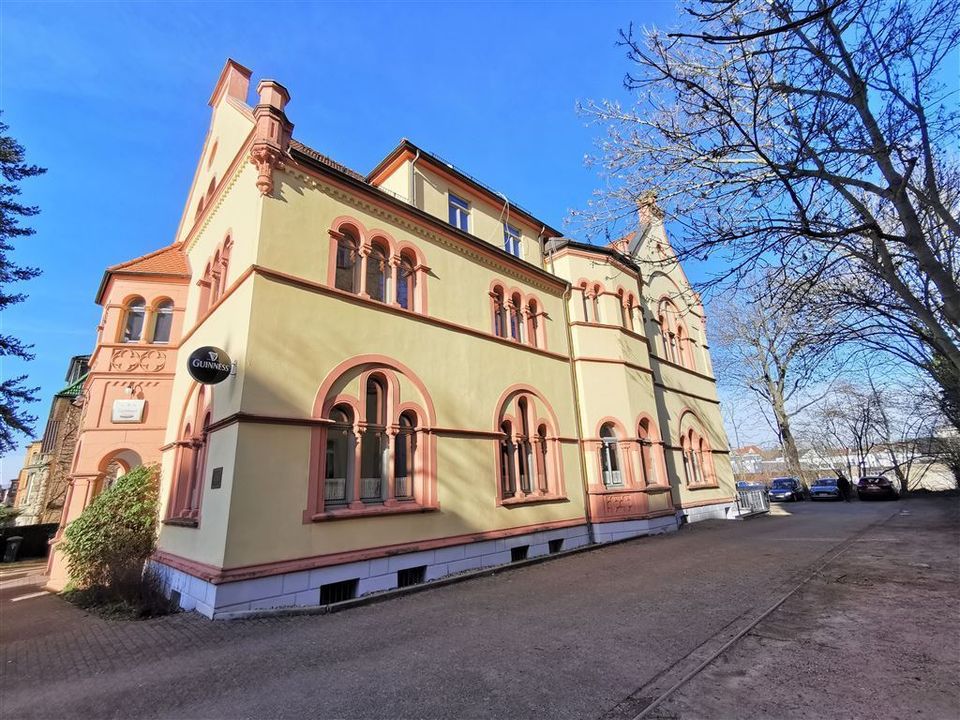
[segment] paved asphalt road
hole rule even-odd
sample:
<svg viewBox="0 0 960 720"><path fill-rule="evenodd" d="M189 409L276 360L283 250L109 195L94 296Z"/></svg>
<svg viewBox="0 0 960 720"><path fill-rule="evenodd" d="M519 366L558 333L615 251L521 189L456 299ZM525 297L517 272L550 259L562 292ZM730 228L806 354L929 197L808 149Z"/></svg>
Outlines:
<svg viewBox="0 0 960 720"><path fill-rule="evenodd" d="M933 644L908 706L910 718L960 716L957 527L956 497L895 503L795 504L774 515L743 521L710 521L667 536L645 538L331 615L289 617L212 623L189 613L140 623L95 619L51 595L15 601L35 588L0 589L0 718L444 718L633 718L655 698L706 660L792 590L800 589L763 622L774 623L781 613L797 613L797 600L838 563L854 563L867 550L875 581L886 573L877 541L890 551L922 544L911 556L913 582L897 592L930 595L913 623ZM881 672L863 680L858 707L844 707L843 679L801 673L813 650L802 637L805 623L786 623L786 646L755 648L752 630L654 709L650 717L889 717L888 680ZM785 647L799 653L790 701L770 705L762 671ZM846 602L848 611L868 605L875 589L861 583L835 581L830 596L811 596L816 604ZM890 627L863 623L854 634L881 654L883 668L905 662L884 638ZM843 650L822 642L814 649L824 663ZM813 620L830 636L830 612L821 612ZM711 676L718 666L728 675Z"/></svg>

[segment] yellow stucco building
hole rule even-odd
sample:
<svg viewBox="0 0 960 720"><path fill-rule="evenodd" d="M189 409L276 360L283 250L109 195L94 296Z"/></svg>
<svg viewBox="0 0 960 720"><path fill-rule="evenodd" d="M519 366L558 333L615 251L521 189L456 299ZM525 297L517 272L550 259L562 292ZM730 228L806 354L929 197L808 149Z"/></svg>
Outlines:
<svg viewBox="0 0 960 720"><path fill-rule="evenodd" d="M257 105L247 105L250 71L229 60L211 96L212 120L176 238L160 255L185 272L170 273L173 322L163 351L170 356L156 397L136 395L167 413L165 442L161 446L113 447L162 464L162 526L155 562L183 607L211 616L241 610L318 604L595 543L675 529L686 520L735 516L734 488L707 345L704 314L671 249L653 198L638 203L638 231L606 248L579 243L414 144L404 140L366 177L293 140L286 89L272 80L259 82ZM130 263L117 267L102 300L118 317L110 342L150 347L139 305L129 310L130 282L150 282L152 296L161 291L166 276L130 275ZM219 349L235 363L234 372L218 384L199 385L187 370L187 357L201 346ZM74 516L85 502L74 501L67 514ZM106 420L87 435L111 430ZM90 458L90 467L105 467L105 459Z"/></svg>

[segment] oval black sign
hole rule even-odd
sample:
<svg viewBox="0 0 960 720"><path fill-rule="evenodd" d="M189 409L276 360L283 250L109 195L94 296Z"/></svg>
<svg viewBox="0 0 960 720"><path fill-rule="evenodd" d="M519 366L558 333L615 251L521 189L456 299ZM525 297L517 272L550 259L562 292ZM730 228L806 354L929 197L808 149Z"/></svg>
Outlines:
<svg viewBox="0 0 960 720"><path fill-rule="evenodd" d="M188 371L193 378L202 384L216 384L221 382L230 375L232 368L231 360L224 350L212 346L203 346L192 352L188 359Z"/></svg>

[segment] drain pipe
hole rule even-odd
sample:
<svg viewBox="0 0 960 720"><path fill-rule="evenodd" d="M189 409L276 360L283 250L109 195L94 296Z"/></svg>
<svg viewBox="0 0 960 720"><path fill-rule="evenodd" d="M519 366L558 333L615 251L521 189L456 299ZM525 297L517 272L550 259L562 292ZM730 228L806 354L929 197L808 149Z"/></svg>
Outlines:
<svg viewBox="0 0 960 720"><path fill-rule="evenodd" d="M417 208L416 201L415 166L420 157L421 153L420 149L417 149L416 154L411 164L409 180L410 189L409 196L412 206Z"/></svg>
<svg viewBox="0 0 960 720"><path fill-rule="evenodd" d="M594 525L592 521L590 499L582 424L582 407L574 360L574 349L571 322L569 312L569 302L572 295L572 285L568 282L562 297L563 301L564 317L568 345L570 374L574 396L579 465L583 492L585 517L587 521L588 539L591 545L596 543Z"/></svg>

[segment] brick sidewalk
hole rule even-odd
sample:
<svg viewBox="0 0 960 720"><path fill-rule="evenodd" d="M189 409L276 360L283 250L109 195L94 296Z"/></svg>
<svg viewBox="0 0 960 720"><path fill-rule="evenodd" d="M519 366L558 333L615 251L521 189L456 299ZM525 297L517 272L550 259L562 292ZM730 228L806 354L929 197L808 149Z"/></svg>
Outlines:
<svg viewBox="0 0 960 720"><path fill-rule="evenodd" d="M753 609L764 606L829 550L861 529L892 516L907 502L789 507L790 515L701 524L671 535L646 538L336 614L212 622L190 612L146 621L103 620L50 595L11 603L11 596L25 591L0 591L0 686L4 718L278 718L282 717L565 718L599 717ZM912 522L928 523L926 510L916 509ZM909 537L910 526L895 531Z"/></svg>

